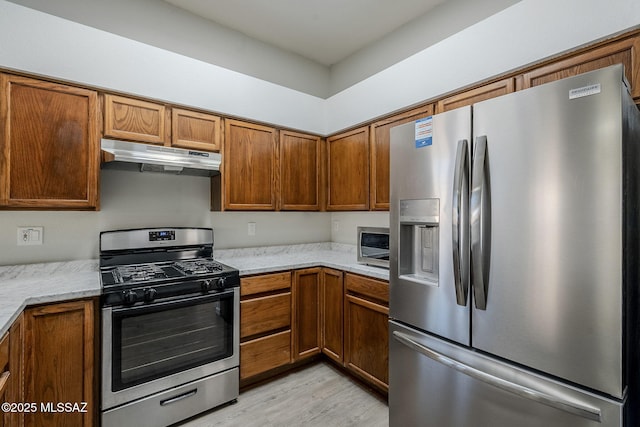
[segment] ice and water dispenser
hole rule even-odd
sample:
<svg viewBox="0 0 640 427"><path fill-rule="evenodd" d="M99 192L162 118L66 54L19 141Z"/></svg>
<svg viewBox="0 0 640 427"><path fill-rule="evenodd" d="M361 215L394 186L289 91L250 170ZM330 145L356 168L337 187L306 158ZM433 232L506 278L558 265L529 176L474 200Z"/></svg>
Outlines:
<svg viewBox="0 0 640 427"><path fill-rule="evenodd" d="M407 280L429 285L438 286L439 250L439 199L416 199L412 200L400 200L400 209L399 258L400 262L398 274L401 279Z"/></svg>

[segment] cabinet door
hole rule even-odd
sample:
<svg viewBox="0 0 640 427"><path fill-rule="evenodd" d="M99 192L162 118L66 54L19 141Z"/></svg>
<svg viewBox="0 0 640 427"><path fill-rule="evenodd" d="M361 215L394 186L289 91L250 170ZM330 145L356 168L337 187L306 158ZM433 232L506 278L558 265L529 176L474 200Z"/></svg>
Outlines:
<svg viewBox="0 0 640 427"><path fill-rule="evenodd" d="M389 160L390 138L390 129L395 126L410 122L433 114L433 105L428 105L371 124L371 165L370 174L371 178L370 189L370 206L372 210L389 210Z"/></svg>
<svg viewBox="0 0 640 427"><path fill-rule="evenodd" d="M2 74L0 81L0 206L15 208L50 208L95 209L98 205L99 145L97 93L93 91L21 77Z"/></svg>
<svg viewBox="0 0 640 427"><path fill-rule="evenodd" d="M29 308L25 312L24 356L25 392L25 402L54 402L87 403L87 413L69 412L49 412L41 411L25 414L25 426L56 427L91 426L93 422L93 414L96 409L93 398L94 376L94 316L93 301L82 300Z"/></svg>
<svg viewBox="0 0 640 427"><path fill-rule="evenodd" d="M104 136L140 142L164 145L168 142L166 124L166 118L167 112L164 105L110 94L104 94Z"/></svg>
<svg viewBox="0 0 640 427"><path fill-rule="evenodd" d="M439 100L436 105L436 113L440 113L476 103L485 100L513 92L515 89L515 82L514 78L509 78L491 83Z"/></svg>
<svg viewBox="0 0 640 427"><path fill-rule="evenodd" d="M343 363L343 324L344 298L343 275L341 271L323 268L322 272L321 291L320 299L321 303L322 325L321 329L322 333L321 345L322 353L328 357L341 364Z"/></svg>
<svg viewBox="0 0 640 427"><path fill-rule="evenodd" d="M280 131L280 193L281 199L279 207L283 210L320 210L320 180L321 138L314 136L288 131Z"/></svg>
<svg viewBox="0 0 640 427"><path fill-rule="evenodd" d="M535 69L522 75L521 82L518 89L524 89L601 68L620 63L624 64L625 75L631 86L631 93L636 102L640 102L640 34L635 36L605 45Z"/></svg>
<svg viewBox="0 0 640 427"><path fill-rule="evenodd" d="M220 117L209 114L202 113L176 108L172 108L172 132L171 145L180 148L220 152L221 129L220 124L221 122Z"/></svg>
<svg viewBox="0 0 640 427"><path fill-rule="evenodd" d="M327 210L369 210L369 161L370 157L369 142L369 127L367 126L327 138L327 184L328 188L327 201Z"/></svg>
<svg viewBox="0 0 640 427"><path fill-rule="evenodd" d="M225 133L223 171L224 203L224 209L231 210L276 210L277 166L277 160L278 152L277 148L276 129L235 120L225 120Z"/></svg>
<svg viewBox="0 0 640 427"><path fill-rule="evenodd" d="M345 288L346 292L345 301L344 346L344 357L345 365L349 370L384 392L388 392L388 302L389 288L387 282L347 273L345 277Z"/></svg>
<svg viewBox="0 0 640 427"><path fill-rule="evenodd" d="M293 347L294 353L294 361L320 353L320 309L319 300L321 268L312 268L294 271L294 280L293 284L294 298L294 316L293 320L294 330L294 343Z"/></svg>

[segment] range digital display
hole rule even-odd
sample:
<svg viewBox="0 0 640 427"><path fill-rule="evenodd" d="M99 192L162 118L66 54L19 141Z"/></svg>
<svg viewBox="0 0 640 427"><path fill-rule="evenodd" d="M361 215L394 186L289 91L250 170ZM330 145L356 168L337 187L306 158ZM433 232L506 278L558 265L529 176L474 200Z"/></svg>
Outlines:
<svg viewBox="0 0 640 427"><path fill-rule="evenodd" d="M175 240L175 231L173 230L162 230L158 231L150 231L149 234L149 241L171 241Z"/></svg>

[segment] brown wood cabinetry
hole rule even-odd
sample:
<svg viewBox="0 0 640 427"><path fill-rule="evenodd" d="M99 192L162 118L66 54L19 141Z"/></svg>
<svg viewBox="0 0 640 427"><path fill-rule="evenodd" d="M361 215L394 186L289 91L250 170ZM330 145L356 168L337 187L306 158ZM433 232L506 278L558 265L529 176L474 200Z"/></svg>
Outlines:
<svg viewBox="0 0 640 427"><path fill-rule="evenodd" d="M369 126L359 128L327 138L327 210L333 211L342 210L369 210L369 163L370 159L369 140Z"/></svg>
<svg viewBox="0 0 640 427"><path fill-rule="evenodd" d="M10 382L13 378L11 377L17 373L12 371L10 365L10 359L9 355L10 349L10 337L8 333L1 337L0 338L0 402L4 403L5 402L13 403L15 401L8 399L8 390ZM3 410L0 413L0 427L11 425L9 421L10 412Z"/></svg>
<svg viewBox="0 0 640 427"><path fill-rule="evenodd" d="M225 137L223 154L224 158L223 171L223 209L228 210L275 210L277 198L276 190L278 186L277 172L278 156L278 144L275 128L268 127L235 120L227 119L225 123Z"/></svg>
<svg viewBox="0 0 640 427"><path fill-rule="evenodd" d="M370 206L371 210L389 210L389 199L390 177L389 173L390 137L390 129L395 126L414 121L422 117L428 116L433 114L433 107L430 103L429 105L414 109L376 122L371 125L371 131L370 192Z"/></svg>
<svg viewBox="0 0 640 427"><path fill-rule="evenodd" d="M631 93L636 102L640 102L640 35L635 36L610 43L576 54L560 59L522 74L518 79L518 89L524 89L568 77L620 63L624 65L626 78L631 86Z"/></svg>
<svg viewBox="0 0 640 427"><path fill-rule="evenodd" d="M5 365L4 371L8 371L9 375L6 379L4 386L0 385L0 402L17 403L24 402L23 379L23 336L24 328L23 313L14 322L10 328L7 341L0 344L0 373L3 372L3 364ZM0 426L6 426L19 427L24 425L24 417L21 411L0 413ZM2 376L0 376L0 383L2 383ZM8 344L8 348L3 347Z"/></svg>
<svg viewBox="0 0 640 427"><path fill-rule="evenodd" d="M322 274L320 300L321 304L321 347L322 353L339 364L343 364L343 341L344 297L343 272L338 270L323 268Z"/></svg>
<svg viewBox="0 0 640 427"><path fill-rule="evenodd" d="M116 95L104 94L104 136L114 138L163 145L168 142L167 119L167 110L165 105Z"/></svg>
<svg viewBox="0 0 640 427"><path fill-rule="evenodd" d="M220 151L221 143L221 120L218 116L176 108L172 108L172 122L171 145L180 148L208 151Z"/></svg>
<svg viewBox="0 0 640 427"><path fill-rule="evenodd" d="M321 268L317 267L307 269L295 270L293 278L294 306L293 316L294 334L293 352L294 360L298 360L315 355L320 353L320 306L319 302L321 275Z"/></svg>
<svg viewBox="0 0 640 427"><path fill-rule="evenodd" d="M288 131L280 131L280 210L320 210L321 206L321 145L322 141L320 137Z"/></svg>
<svg viewBox="0 0 640 427"><path fill-rule="evenodd" d="M447 97L438 101L436 105L436 113L442 113L457 108L473 104L485 100L514 92L515 88L515 80L512 78L508 78L491 83Z"/></svg>
<svg viewBox="0 0 640 427"><path fill-rule="evenodd" d="M0 207L25 208L94 209L98 207L99 145L97 92L8 74L0 74Z"/></svg>
<svg viewBox="0 0 640 427"><path fill-rule="evenodd" d="M345 294L344 359L345 367L384 392L388 392L388 294L389 290L388 283L382 281L345 273Z"/></svg>
<svg viewBox="0 0 640 427"><path fill-rule="evenodd" d="M45 402L67 402L76 403L87 402L87 413L44 412L26 413L24 417L25 426L59 427L92 426L94 413L97 409L94 400L94 386L96 379L94 373L94 349L97 344L94 334L94 302L90 300L80 300L27 308L24 313L24 402Z"/></svg>
<svg viewBox="0 0 640 427"><path fill-rule="evenodd" d="M249 277L242 277L241 282L240 325L241 329L240 360L240 379L245 380L253 376L290 363L292 338L291 327L291 272L285 272Z"/></svg>

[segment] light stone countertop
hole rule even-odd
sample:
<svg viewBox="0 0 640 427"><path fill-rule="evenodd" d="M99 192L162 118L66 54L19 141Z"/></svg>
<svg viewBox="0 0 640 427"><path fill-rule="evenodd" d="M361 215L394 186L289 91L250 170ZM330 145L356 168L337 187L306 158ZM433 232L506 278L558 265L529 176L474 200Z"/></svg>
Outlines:
<svg viewBox="0 0 640 427"><path fill-rule="evenodd" d="M75 261L5 266L0 266L0 337L4 334L26 306L31 305L98 296L101 290L98 266L98 260L79 260ZM214 259L238 269L241 276L320 266L328 267L384 280L388 280L389 271L385 269L357 264L356 246L333 243L305 244L237 249L214 250Z"/></svg>
<svg viewBox="0 0 640 427"><path fill-rule="evenodd" d="M26 306L44 303L48 303L100 295L100 284L97 260L82 260L78 261L61 262L7 266L0 266L0 337L4 334Z"/></svg>

